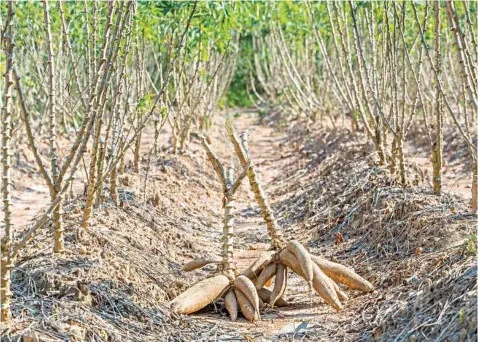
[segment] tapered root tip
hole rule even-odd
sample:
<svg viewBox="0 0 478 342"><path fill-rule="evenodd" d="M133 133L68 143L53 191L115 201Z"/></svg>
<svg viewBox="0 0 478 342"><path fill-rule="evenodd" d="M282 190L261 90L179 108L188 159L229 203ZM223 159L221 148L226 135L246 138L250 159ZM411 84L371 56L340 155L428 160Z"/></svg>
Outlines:
<svg viewBox="0 0 478 342"><path fill-rule="evenodd" d="M343 305L340 303L333 303L332 305L335 310L337 311L341 311L343 309Z"/></svg>
<svg viewBox="0 0 478 342"><path fill-rule="evenodd" d="M172 312L177 313L178 313L179 307L178 303L174 302L170 302L169 305L170 308Z"/></svg>

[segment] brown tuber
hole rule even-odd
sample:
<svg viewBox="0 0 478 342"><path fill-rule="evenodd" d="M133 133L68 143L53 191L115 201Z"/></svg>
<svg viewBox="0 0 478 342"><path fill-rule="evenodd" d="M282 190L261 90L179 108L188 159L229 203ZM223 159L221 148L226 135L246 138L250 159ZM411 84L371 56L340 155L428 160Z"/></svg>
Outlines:
<svg viewBox="0 0 478 342"><path fill-rule="evenodd" d="M324 300L327 303L337 310L341 310L343 306L342 305L334 288L329 279L321 269L315 264L313 264L313 288Z"/></svg>
<svg viewBox="0 0 478 342"><path fill-rule="evenodd" d="M259 320L260 320L260 317L258 312L247 298L240 290L236 289L234 291L240 308L245 318L252 322Z"/></svg>
<svg viewBox="0 0 478 342"><path fill-rule="evenodd" d="M265 303L269 304L270 302L271 291L267 289L263 288L259 290L258 289L258 294L261 300ZM275 301L274 305L280 307L287 306L288 304L286 300L281 297Z"/></svg>
<svg viewBox="0 0 478 342"><path fill-rule="evenodd" d="M242 275L239 276L234 279L234 285L236 289L240 290L247 298L257 312L258 317L260 317L259 312L259 297L257 293L256 289L252 281L248 278Z"/></svg>
<svg viewBox="0 0 478 342"><path fill-rule="evenodd" d="M313 264L313 288L328 304L332 305L335 309L339 310L343 307L340 301L333 285L330 283L334 282L323 273L317 265ZM285 265L290 268L296 273L303 278L303 274L301 270L299 261L291 252L284 248L279 254L280 261Z"/></svg>
<svg viewBox="0 0 478 342"><path fill-rule="evenodd" d="M374 290L374 286L369 282L357 274L349 268L338 263L332 262L320 257L312 255L312 259L314 263L318 265L321 270L329 277L335 281L345 285L352 289L358 289L364 292L370 292Z"/></svg>
<svg viewBox="0 0 478 342"><path fill-rule="evenodd" d="M229 290L225 297L225 305L226 309L229 313L231 321L235 321L237 320L238 312L238 304L236 296L233 290L231 290L233 289Z"/></svg>
<svg viewBox="0 0 478 342"><path fill-rule="evenodd" d="M225 276L221 274L205 279L197 283L181 294L172 301L171 300L170 306L173 312L180 314L188 314L193 313L203 308L223 294L229 285L229 279Z"/></svg>
<svg viewBox="0 0 478 342"><path fill-rule="evenodd" d="M296 240L293 240L287 243L286 247L298 260L300 264L304 279L306 280L308 284L310 289L312 288L313 270L313 263L311 257L309 253L305 248L305 247Z"/></svg>
<svg viewBox="0 0 478 342"><path fill-rule="evenodd" d="M274 286L270 296L270 301L269 306L273 307L276 301L282 296L285 291L287 284L287 267L282 264L278 264L274 283Z"/></svg>
<svg viewBox="0 0 478 342"><path fill-rule="evenodd" d="M258 290L262 288L263 288L268 282L270 287L270 280L275 276L277 268L277 266L275 263L271 263L265 267L260 274L257 280L255 285Z"/></svg>
<svg viewBox="0 0 478 342"><path fill-rule="evenodd" d="M216 264L222 262L217 260L212 260L201 258L197 258L199 259L195 259L183 265L183 271L188 272L201 268L211 263L215 263Z"/></svg>

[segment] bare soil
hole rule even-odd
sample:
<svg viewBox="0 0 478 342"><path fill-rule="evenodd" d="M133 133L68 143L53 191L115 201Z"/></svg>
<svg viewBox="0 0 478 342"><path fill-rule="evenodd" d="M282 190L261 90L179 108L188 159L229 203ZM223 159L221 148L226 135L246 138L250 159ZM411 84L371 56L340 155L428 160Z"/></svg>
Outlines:
<svg viewBox="0 0 478 342"><path fill-rule="evenodd" d="M27 335L47 341L67 340L124 341L223 340L265 341L270 340L345 341L394 340L399 341L440 340L455 341L476 340L476 250L470 247L470 237L476 227L476 217L469 214L467 181L471 172L452 162L448 162L444 196L440 198L432 194L427 174L431 174L424 145L406 146L412 161L407 168L408 187L402 188L395 177L377 163L372 149L360 133L350 132L346 126L334 128L292 121L285 125L274 120L260 124L255 113L242 112L234 121L236 128L250 130L250 152L287 238L299 239L310 251L350 266L377 287L370 295L346 289L350 298L341 312L336 312L316 296L310 296L304 281L290 272L285 296L289 306L265 310L261 322L251 323L242 318L230 323L221 300L194 315L178 317L168 312L167 302L212 270L210 266L195 272L183 273L180 266L193 258L218 255L220 251L220 234L222 227L221 188L198 141L193 137L186 154L172 155L167 131L161 134L162 151L148 162L147 158L152 139L151 131L144 134L142 172L134 175L130 166L121 178L121 207L107 201L94 211L94 220L89 231L80 231L84 181L80 176L73 188L74 196L67 201L65 221L68 253L57 255L52 253L51 229L43 230L19 257L13 275L13 304L14 322L1 330L6 341ZM235 257L239 269L244 269L264 250L270 248L266 228L248 185L245 181L237 195L237 208ZM14 220L19 234L48 203L48 194L25 152L15 167ZM224 130L224 117L218 115L210 134L213 147L223 161L231 161L233 152Z"/></svg>

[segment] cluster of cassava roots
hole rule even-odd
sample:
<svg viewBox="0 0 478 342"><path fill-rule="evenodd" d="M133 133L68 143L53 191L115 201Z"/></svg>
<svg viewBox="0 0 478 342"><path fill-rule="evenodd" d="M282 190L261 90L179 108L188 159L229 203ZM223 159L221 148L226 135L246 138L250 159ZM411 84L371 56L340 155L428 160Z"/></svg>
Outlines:
<svg viewBox="0 0 478 342"><path fill-rule="evenodd" d="M196 312L224 295L225 306L233 321L237 319L239 308L246 319L253 321L260 320L260 309L267 304L271 307L287 305L286 301L282 298L287 285L287 273L289 269L305 279L310 289L315 291L327 303L337 310L341 310L347 297L337 283L366 292L374 291L373 285L349 268L321 257L310 254L304 246L295 240L287 242L284 238L258 179L254 166L249 159L248 142L248 132L244 130L239 139L229 119L225 122L227 131L243 169L238 178L234 181L234 165L230 166L225 170L204 136L200 136L209 160L221 180L224 193L223 205L224 209L223 243L222 260L196 259L182 266L184 271L191 271L212 263L218 264L216 271L207 278L198 282L173 300L170 304L172 311L179 314L188 314ZM245 175L249 179L251 188L260 207L271 239L271 249L263 253L240 275L235 268L233 258L234 195ZM263 286L270 286L275 276L272 292Z"/></svg>

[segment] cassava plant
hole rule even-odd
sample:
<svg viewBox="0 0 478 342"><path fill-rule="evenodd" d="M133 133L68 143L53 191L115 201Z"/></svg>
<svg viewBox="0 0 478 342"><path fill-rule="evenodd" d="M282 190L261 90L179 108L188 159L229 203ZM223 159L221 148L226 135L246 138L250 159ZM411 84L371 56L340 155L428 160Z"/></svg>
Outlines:
<svg viewBox="0 0 478 342"><path fill-rule="evenodd" d="M31 100L31 91L23 87L21 73L27 73L28 64L22 64L13 70L15 77L18 98L21 106L21 118L27 134L27 142L34 155L39 170L50 192L52 203L56 203L53 214L54 240L54 252L61 252L64 248L64 230L62 222L62 199L82 161L85 168L84 157L91 136L93 135L93 154L90 159L90 172L87 204L93 202L94 192L91 185L97 177L97 165L103 165L103 161L97 159L104 109L116 92L111 92L109 86L117 64L119 53L129 31L126 27L130 24L135 6L134 2L110 3L106 6L101 6L101 11L107 11L102 39L97 39L98 23L94 20L90 23L86 17L87 23L86 30L92 29L94 41L78 39L78 44L73 44L69 29L73 25L71 18L67 17L63 2L58 2L58 12L47 1L43 1L43 11L46 52L41 50L43 45L35 46L24 45L23 49L30 47L31 54L36 54L41 58L45 53L49 59L45 75L38 69L37 78L46 77L45 105L39 105ZM69 151L59 160L57 148L57 121L60 109L64 112L74 113L78 112L82 115L73 118L73 126L75 133ZM37 108L42 106L48 121L50 171L43 162L34 133L35 116ZM66 75L55 68L59 63L69 71ZM58 14L61 25L52 27L52 20L58 20ZM86 60L78 59L78 55L86 51ZM31 15L35 15L36 5L32 4ZM66 83L68 92L58 85ZM88 12L88 5L85 1L85 12ZM78 4L69 3L68 6L76 7ZM57 41L56 36L61 36L63 40ZM75 120L81 123L78 128ZM33 225L37 230L41 226ZM26 83L32 86L32 81ZM65 125L70 125L66 119ZM87 205L87 212L91 205ZM66 53L61 52L66 48Z"/></svg>
<svg viewBox="0 0 478 342"><path fill-rule="evenodd" d="M287 282L287 270L290 269L300 276L305 279L310 289L314 289L324 300L336 310L340 310L343 306L342 302L347 300L347 296L336 283L341 283L353 289L358 289L364 292L374 291L373 285L349 268L340 264L329 261L321 257L310 254L304 246L296 240L286 241L276 220L271 207L262 188L253 164L250 160L248 144L248 132L244 131L239 139L236 133L231 121L227 118L226 127L231 142L242 165L250 164L247 173L252 190L259 205L264 219L267 225L269 235L271 239L271 250L263 253L243 274L252 280L256 285L257 290L261 289L267 281L275 276L274 286L270 298L269 305L274 306L275 302L284 294Z"/></svg>
<svg viewBox="0 0 478 342"><path fill-rule="evenodd" d="M260 302L256 288L250 279L242 275L237 276L237 272L234 262L233 250L234 228L235 194L249 169L249 162L244 163L243 170L236 180L234 180L234 165L230 164L226 170L208 143L205 135L200 135L204 149L206 150L207 156L220 181L224 195L223 200L224 216L222 238L222 261L214 260L196 259L184 265L183 271L191 271L203 267L208 264L213 263L217 264L217 270L207 278L198 282L173 300L170 304L171 309L178 314L188 314L196 312L220 297L224 296L225 306L233 321L237 319L239 307L245 317L251 321L260 320L259 306Z"/></svg>
<svg viewBox="0 0 478 342"><path fill-rule="evenodd" d="M11 292L10 287L11 279L10 275L13 264L11 256L13 229L11 218L11 159L12 117L12 100L14 52L13 27L14 3L11 1L7 3L8 11L6 23L1 32L1 43L6 59L4 75L4 92L0 100L2 103L2 116L1 120L2 144L1 158L2 164L2 195L5 230L5 234L1 240L0 281L0 322L6 322L11 318L10 305Z"/></svg>

